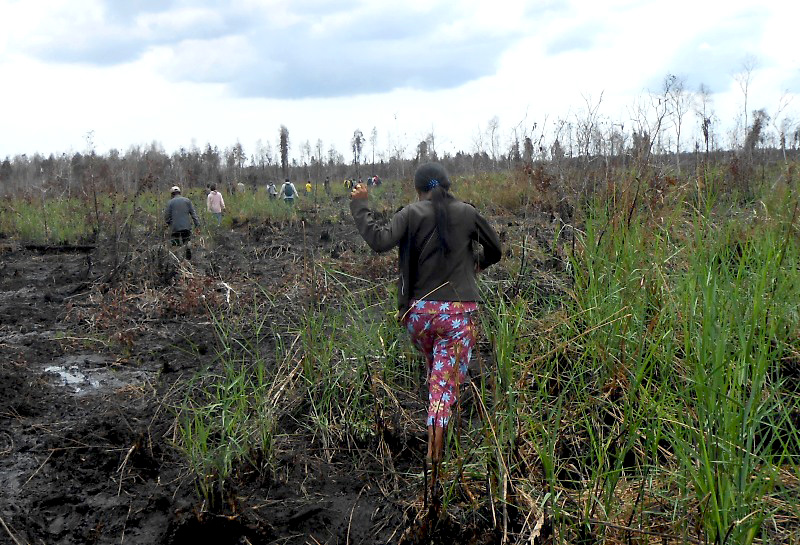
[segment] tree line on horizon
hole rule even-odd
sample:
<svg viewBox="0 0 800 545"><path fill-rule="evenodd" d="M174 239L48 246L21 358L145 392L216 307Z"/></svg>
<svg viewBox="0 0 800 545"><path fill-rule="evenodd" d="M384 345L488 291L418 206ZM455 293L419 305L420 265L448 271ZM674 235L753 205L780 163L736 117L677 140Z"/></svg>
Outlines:
<svg viewBox="0 0 800 545"><path fill-rule="evenodd" d="M91 132L86 135L87 151L65 154L6 156L0 163L0 193L15 194L37 190L65 196L85 194L87 185L97 190L134 192L144 189L160 189L176 184L189 187L207 186L213 182L222 188L233 188L240 182L253 187L287 179L320 182L326 177L336 180L365 178L374 174L386 179L405 177L422 161L440 160L455 176L530 167L539 162L582 169L586 174L594 169L631 164L657 166L675 176L689 176L700 162L728 157L751 165L759 154L763 165L796 156L800 143L800 128L786 112L789 101L783 98L771 116L764 108L747 112L748 91L753 67L739 78L745 108L724 139L720 133L720 125L707 89L702 85L697 93L688 91L684 80L673 75L666 76L661 91L641 97L627 122L616 122L600 114L602 95L595 101L585 96L585 108L573 117L530 124L522 122L509 130L504 138L496 115L473 138L472 152L438 153L435 134L432 130L413 147L393 141L387 149L378 149L378 130L373 126L368 139L360 129L353 131L348 156L318 139L313 146L308 139L296 146L294 158L288 127L280 125L275 147L260 140L249 155L240 142L223 149L209 143L203 148L194 146L167 153L159 143L132 147L123 153L115 148L104 154L95 152ZM687 116L692 110L697 121L692 150L686 147Z"/></svg>

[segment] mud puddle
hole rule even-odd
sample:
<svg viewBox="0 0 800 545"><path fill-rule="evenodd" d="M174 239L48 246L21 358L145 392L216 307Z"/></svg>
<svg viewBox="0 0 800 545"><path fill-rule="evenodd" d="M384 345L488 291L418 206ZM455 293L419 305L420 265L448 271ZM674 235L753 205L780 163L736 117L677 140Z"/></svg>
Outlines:
<svg viewBox="0 0 800 545"><path fill-rule="evenodd" d="M79 397L98 392L103 393L143 383L147 379L148 373L118 366L111 359L99 354L79 354L61 357L47 365L43 369L44 373L49 377L54 385L62 386L68 392Z"/></svg>

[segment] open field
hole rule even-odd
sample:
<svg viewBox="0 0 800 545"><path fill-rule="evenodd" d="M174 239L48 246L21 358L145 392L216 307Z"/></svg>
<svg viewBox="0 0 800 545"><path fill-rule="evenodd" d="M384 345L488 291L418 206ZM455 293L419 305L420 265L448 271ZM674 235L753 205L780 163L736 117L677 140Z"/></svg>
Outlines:
<svg viewBox="0 0 800 545"><path fill-rule="evenodd" d="M456 177L453 193L479 207L502 236L505 260L482 276L479 349L447 441L442 507L437 514L423 508L426 386L422 362L394 318L395 254L373 255L351 224L345 191L336 183L331 199L321 191L290 209L259 191L225 197L229 212L218 229L208 216L194 241L191 263L167 244L160 214L167 197L152 190L100 196L96 206L84 199L13 198L0 209L0 421L0 543L331 543L574 543L800 543L800 241L795 164L779 166L742 191L724 167L706 167L687 180L617 170L590 192L561 190L545 168ZM369 198L387 216L412 197L407 181L389 180ZM205 193L198 188L187 193L201 212Z"/></svg>

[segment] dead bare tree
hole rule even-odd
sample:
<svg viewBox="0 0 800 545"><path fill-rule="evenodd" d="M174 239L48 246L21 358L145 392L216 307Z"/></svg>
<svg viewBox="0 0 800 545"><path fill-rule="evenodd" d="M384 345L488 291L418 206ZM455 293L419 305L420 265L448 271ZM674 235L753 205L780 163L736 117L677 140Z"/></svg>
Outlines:
<svg viewBox="0 0 800 545"><path fill-rule="evenodd" d="M378 138L377 128L374 125L370 134L370 142L372 154L372 174L375 175L375 152L377 144Z"/></svg>
<svg viewBox="0 0 800 545"><path fill-rule="evenodd" d="M354 164L356 168L356 176L358 177L360 174L359 167L363 149L364 139L363 133L360 129L356 129L353 134L351 141L351 145L353 153L354 160Z"/></svg>
<svg viewBox="0 0 800 545"><path fill-rule="evenodd" d="M481 159L486 153L485 134L483 130L478 126L477 130L472 136L473 151L472 158L472 167L474 173L480 164Z"/></svg>
<svg viewBox="0 0 800 545"><path fill-rule="evenodd" d="M416 160L418 164L420 164L428 160L429 148L428 140L424 139L419 142L417 146L417 153Z"/></svg>
<svg viewBox="0 0 800 545"><path fill-rule="evenodd" d="M317 139L315 147L317 164L318 169L317 174L318 179L322 177L322 171L321 171L323 164L323 143L321 139Z"/></svg>
<svg viewBox="0 0 800 545"><path fill-rule="evenodd" d="M496 169L498 160L497 154L499 146L499 118L495 116L488 121L487 128L487 134L491 151L491 155L494 169Z"/></svg>
<svg viewBox="0 0 800 545"><path fill-rule="evenodd" d="M788 163L786 151L786 138L788 130L791 125L791 121L785 113L785 111L794 97L786 90L781 96L772 119L772 124L778 138L778 144L780 147L784 163Z"/></svg>
<svg viewBox="0 0 800 545"><path fill-rule="evenodd" d="M534 149L533 142L530 137L531 136L526 136L523 143L523 162L529 165L532 164L533 158Z"/></svg>
<svg viewBox="0 0 800 545"><path fill-rule="evenodd" d="M439 159L436 152L435 143L436 138L433 127L430 132L426 135L425 140L427 144L428 154L434 162Z"/></svg>
<svg viewBox="0 0 800 545"><path fill-rule="evenodd" d="M770 117L764 109L760 109L753 112L753 121L751 127L746 136L744 146L745 151L747 154L748 158L751 158L757 145L763 142L764 138L764 129L770 119Z"/></svg>
<svg viewBox="0 0 800 545"><path fill-rule="evenodd" d="M697 94L697 100L695 103L695 113L700 120L701 128L704 140L706 157L708 156L713 137L712 125L715 117L710 89L705 84L701 84Z"/></svg>
<svg viewBox="0 0 800 545"><path fill-rule="evenodd" d="M753 77L753 73L758 67L758 61L753 55L748 55L743 60L741 66L741 70L733 76L738 85L743 95L743 133L746 139L749 130L748 106L749 92Z"/></svg>
<svg viewBox="0 0 800 545"><path fill-rule="evenodd" d="M289 130L283 125L281 124L279 134L279 142L281 161L281 167L283 178L288 178L288 170L289 138Z"/></svg>
<svg viewBox="0 0 800 545"><path fill-rule="evenodd" d="M230 148L225 150L226 167L230 173L231 171L233 180L237 182L241 181L241 173L245 165L246 157L242 144L237 140L235 144Z"/></svg>
<svg viewBox="0 0 800 545"><path fill-rule="evenodd" d="M652 153L653 144L660 139L665 120L669 113L669 103L668 98L672 83L668 75L665 79L660 93L649 92L644 98L638 98L631 113L631 120L633 124L633 137L635 160L639 169L649 164Z"/></svg>
<svg viewBox="0 0 800 545"><path fill-rule="evenodd" d="M90 185L92 192L95 215L95 230L99 235L100 227L99 207L98 203L96 182L94 170L95 149L94 148L94 131L91 130L86 133L85 137L87 145L87 155L89 158L89 173Z"/></svg>
<svg viewBox="0 0 800 545"><path fill-rule="evenodd" d="M583 112L579 112L575 114L576 126L576 136L578 141L579 153L584 159L584 165L588 166L593 137L596 136L596 130L599 119L599 109L602 103L604 92L601 92L599 97L595 103L590 95L582 95L587 109Z"/></svg>
<svg viewBox="0 0 800 545"><path fill-rule="evenodd" d="M672 80L667 96L671 105L670 112L676 136L676 168L679 175L681 171L680 161L681 147L681 137L683 121L684 117L691 107L693 100L692 94L686 87L685 82L685 78L672 75L667 75Z"/></svg>

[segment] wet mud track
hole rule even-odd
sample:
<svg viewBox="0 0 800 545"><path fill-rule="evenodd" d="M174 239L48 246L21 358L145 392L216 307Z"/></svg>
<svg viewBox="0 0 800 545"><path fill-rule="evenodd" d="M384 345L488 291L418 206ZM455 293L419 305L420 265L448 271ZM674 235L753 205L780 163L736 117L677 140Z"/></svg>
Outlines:
<svg viewBox="0 0 800 545"><path fill-rule="evenodd" d="M0 541L17 539L22 543L99 543L126 540L158 543L168 524L173 500L167 488L159 484L168 465L159 442L151 436L155 428L158 372L157 363L143 364L135 356L122 361L109 342L86 335L64 319L72 297L85 291L93 277L86 254L74 253L42 253L17 249L3 253L0 269L0 414L2 445L0 452L0 513L9 529L3 531Z"/></svg>
<svg viewBox="0 0 800 545"><path fill-rule="evenodd" d="M387 502L369 477L352 475L350 464L323 464L301 443L277 462L282 470L266 483L250 483L237 492L237 506L224 515L205 514L192 480L174 446L175 414L169 403L198 369L213 364L213 351L206 345L213 333L207 316L200 312L163 312L138 321L110 303L108 293L123 301L135 297L96 285L112 267L102 255L77 252L40 252L7 244L0 255L0 519L0 543L62 544L83 543L305 543L312 537L320 543L374 543L376 538L387 540L401 522L401 513ZM299 266L303 233L294 226L243 227L217 236L213 251L195 251L194 265L200 276L239 278L280 286L284 274ZM326 255L335 255L353 245L356 235L351 226L331 224L304 234ZM154 295L135 294L140 308L145 308ZM225 291L210 283L217 298L225 298ZM168 270L163 283L176 282Z"/></svg>
<svg viewBox="0 0 800 545"><path fill-rule="evenodd" d="M164 244L146 238L126 255L123 269L106 248L87 253L33 250L7 243L0 252L0 543L58 544L111 543L170 544L225 543L346 544L443 542L458 543L493 543L497 539L491 527L440 527L413 537L422 491L416 486L425 450L425 432L395 429L381 432L394 457L391 476L376 455L376 445L325 453L295 421L283 422L274 471L266 478L238 479L224 507L211 513L199 495L193 477L176 446L177 430L176 407L198 371L220 365L215 356L214 328L207 306L224 304L234 293L243 298L276 293L288 306L275 320L287 318L299 293L298 280L310 259L327 261L346 275L370 275L389 282L395 275L393 253L376 258L359 237L352 223L340 217L319 222L244 224L197 239L188 271ZM404 408L414 414L424 412L423 393Z"/></svg>

